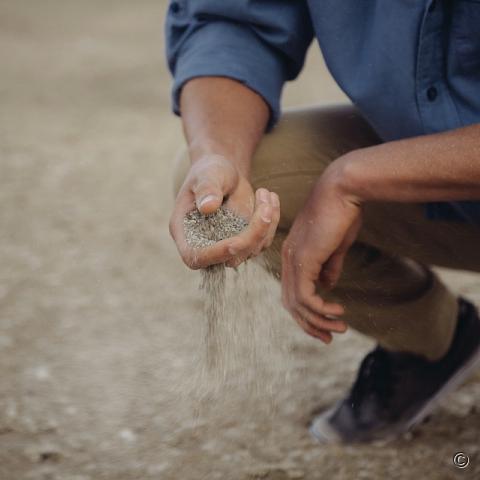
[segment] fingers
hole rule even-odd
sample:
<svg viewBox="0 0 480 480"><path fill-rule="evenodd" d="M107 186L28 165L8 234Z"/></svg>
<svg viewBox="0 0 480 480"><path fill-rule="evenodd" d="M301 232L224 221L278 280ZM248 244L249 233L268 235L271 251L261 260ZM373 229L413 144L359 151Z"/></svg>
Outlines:
<svg viewBox="0 0 480 480"><path fill-rule="evenodd" d="M231 239L230 251L232 258L226 262L226 266L235 267L247 259L257 255L272 243L280 217L280 203L277 195L263 188L259 188L255 194L255 209L248 226L244 231L237 236Z"/></svg>
<svg viewBox="0 0 480 480"><path fill-rule="evenodd" d="M254 251L257 246L262 244L268 234L270 226L272 222L273 210L271 205L269 192L265 189L258 189L255 195L255 209L249 223L248 227L237 236L232 239L232 255L240 255L243 253L250 253Z"/></svg>
<svg viewBox="0 0 480 480"><path fill-rule="evenodd" d="M271 246L272 242L273 242L280 218L280 200L277 194L273 192L269 192L270 196L270 203L272 206L272 220L270 225L269 230L262 244L254 252L257 256L263 250Z"/></svg>
<svg viewBox="0 0 480 480"><path fill-rule="evenodd" d="M358 235L358 233L361 227L361 216L350 227L341 244L325 263L320 274L319 281L322 286L327 289L332 289L337 283L341 275L345 259L348 251L355 241Z"/></svg>
<svg viewBox="0 0 480 480"><path fill-rule="evenodd" d="M301 305L299 305L297 309L297 313L306 321L311 325L316 328L320 330L329 331L339 333L344 333L347 329L347 325L344 321L340 320L333 316L322 316L312 311Z"/></svg>
<svg viewBox="0 0 480 480"><path fill-rule="evenodd" d="M322 341L326 344L330 344L333 338L332 334L327 331L321 330L317 328L301 317L296 315L294 318L302 329L309 335Z"/></svg>
<svg viewBox="0 0 480 480"><path fill-rule="evenodd" d="M316 282L318 275L316 272L312 273L309 270L309 266L305 261L301 263L294 262L293 273L294 271L294 284L291 292L294 297L294 301L296 305L303 307L313 312L320 317L329 316L339 316L343 315L344 311L343 307L337 303L325 302L316 292Z"/></svg>
<svg viewBox="0 0 480 480"><path fill-rule="evenodd" d="M282 303L292 316L307 333L327 343L331 341L332 337L331 332L342 333L347 330L347 324L343 321L336 318L344 313L343 307L339 304L326 302L317 295L315 285L318 274L313 262L299 257L294 246L286 240L282 250Z"/></svg>

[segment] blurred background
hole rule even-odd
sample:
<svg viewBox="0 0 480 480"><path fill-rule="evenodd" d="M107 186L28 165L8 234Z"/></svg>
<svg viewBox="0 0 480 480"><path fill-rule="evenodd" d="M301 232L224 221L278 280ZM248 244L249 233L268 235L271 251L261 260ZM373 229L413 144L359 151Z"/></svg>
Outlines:
<svg viewBox="0 0 480 480"><path fill-rule="evenodd" d="M172 203L171 162L182 143L180 123L170 112L169 95L170 77L165 66L163 24L168 2L159 0L81 0L0 0L0 480L269 479L360 479L409 478L414 475L426 479L480 478L480 373L468 382L435 412L431 421L393 444L354 447L318 446L305 429L313 412L338 399L353 379L358 363L371 344L351 332L328 348L319 346L291 326L296 360L288 388L279 394L275 416L239 416L223 404L212 418L195 414L195 403L176 387L191 376L191 357L199 338L191 332L200 321L201 300L197 289L199 277L182 266L166 228ZM346 99L327 75L316 45L311 48L306 68L299 80L287 87L283 106L338 102ZM479 276L457 272L442 272L453 287L478 303L480 299ZM451 457L460 450L470 456L470 466L462 471L454 468Z"/></svg>

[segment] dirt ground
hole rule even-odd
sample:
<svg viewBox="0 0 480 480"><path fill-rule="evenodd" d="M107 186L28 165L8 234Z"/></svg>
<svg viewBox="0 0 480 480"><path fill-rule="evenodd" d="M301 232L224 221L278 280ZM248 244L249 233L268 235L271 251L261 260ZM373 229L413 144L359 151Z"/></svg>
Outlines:
<svg viewBox="0 0 480 480"><path fill-rule="evenodd" d="M257 416L219 401L213 412L197 415L195 401L177 387L192 378L192 353L198 345L201 300L197 288L199 277L182 266L166 229L171 204L171 161L182 142L178 120L169 113L169 79L163 56L163 23L166 1L2 0L0 6L0 480L71 480L330 479L429 479L480 478L480 373L445 400L426 425L392 444L348 447L316 445L305 428L313 412L339 399L352 380L358 363L371 344L351 332L327 349L310 340L289 323L295 357L288 386L277 393L275 413ZM311 50L306 71L298 82L286 88L285 106L343 100L343 96L328 77L318 54ZM480 281L476 275L446 272L446 278L454 288L480 303ZM470 464L464 471L454 467L451 459L457 451L470 455ZM278 308L279 322L289 322Z"/></svg>

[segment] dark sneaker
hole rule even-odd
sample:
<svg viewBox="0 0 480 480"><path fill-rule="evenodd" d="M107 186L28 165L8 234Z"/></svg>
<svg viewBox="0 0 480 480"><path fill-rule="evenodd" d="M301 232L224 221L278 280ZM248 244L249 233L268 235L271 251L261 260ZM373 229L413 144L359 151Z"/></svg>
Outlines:
<svg viewBox="0 0 480 480"><path fill-rule="evenodd" d="M430 362L419 356L405 353L394 353L378 347L367 355L362 362L355 382L348 396L332 408L315 418L310 429L315 438L322 442L356 442L391 439L407 431L424 419L432 409L437 401L459 385L472 371L480 361L480 320L476 308L465 300L459 299L459 320L452 344L447 354L440 361Z"/></svg>

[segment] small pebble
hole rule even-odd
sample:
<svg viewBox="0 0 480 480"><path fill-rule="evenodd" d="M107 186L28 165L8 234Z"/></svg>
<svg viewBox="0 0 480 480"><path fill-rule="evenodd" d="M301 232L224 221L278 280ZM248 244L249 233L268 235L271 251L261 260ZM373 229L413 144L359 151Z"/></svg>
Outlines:
<svg viewBox="0 0 480 480"><path fill-rule="evenodd" d="M127 442L134 442L137 438L137 436L132 430L128 429L124 429L119 432L119 437L123 440Z"/></svg>

